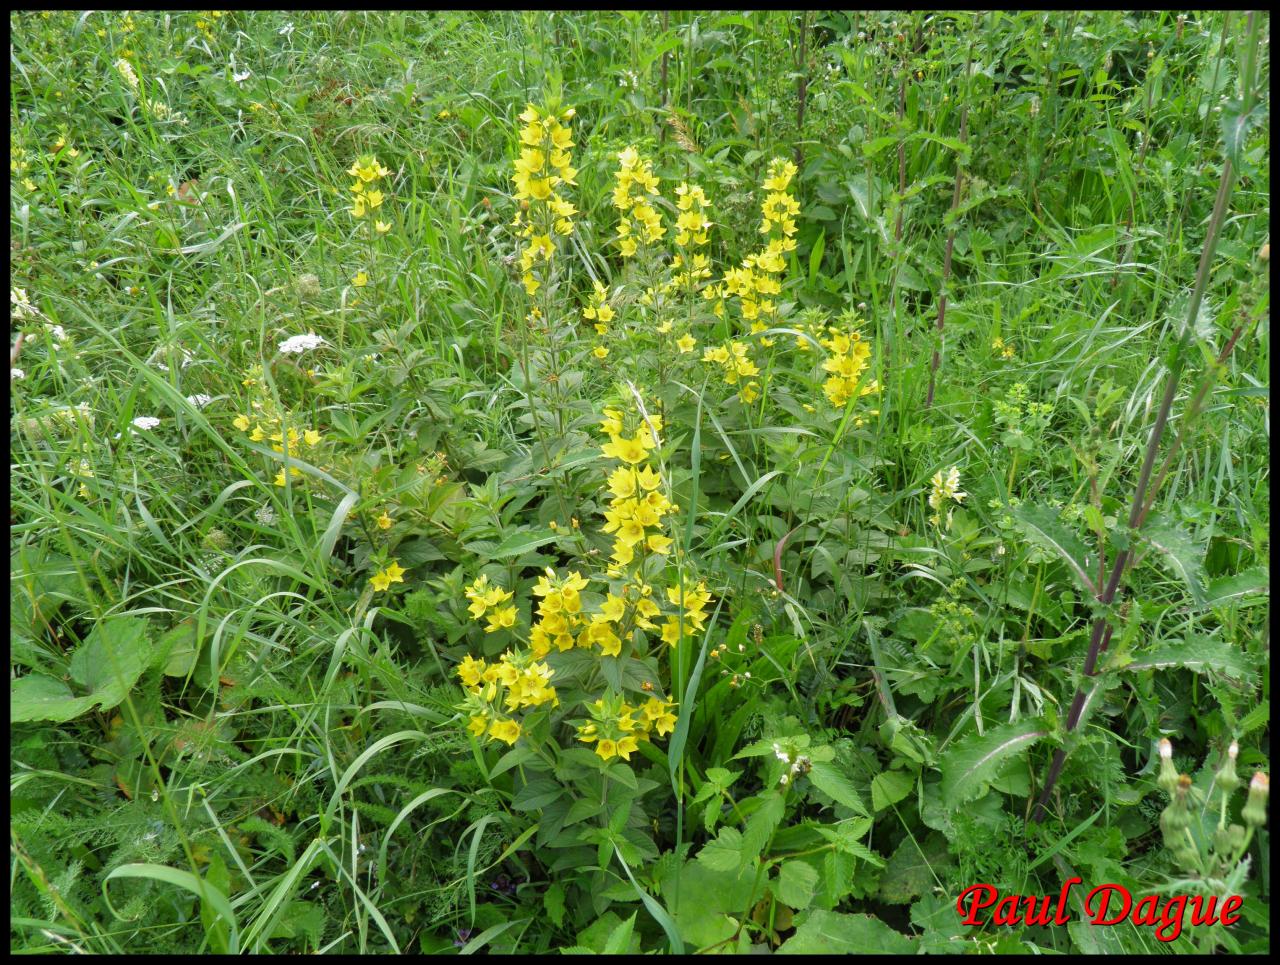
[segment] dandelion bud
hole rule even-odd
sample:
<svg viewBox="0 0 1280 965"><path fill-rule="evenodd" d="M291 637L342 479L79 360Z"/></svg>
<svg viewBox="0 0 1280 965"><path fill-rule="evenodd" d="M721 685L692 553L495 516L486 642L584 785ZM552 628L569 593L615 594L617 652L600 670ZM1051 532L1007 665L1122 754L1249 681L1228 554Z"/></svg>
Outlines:
<svg viewBox="0 0 1280 965"><path fill-rule="evenodd" d="M1245 806L1242 810L1242 816L1246 823L1257 828L1266 822L1266 803L1269 790L1269 780L1265 772L1257 771L1251 781L1248 799Z"/></svg>
<svg viewBox="0 0 1280 965"><path fill-rule="evenodd" d="M1161 759L1161 767L1157 782L1161 789L1172 796L1178 784L1178 772L1172 761L1172 745L1170 739L1164 738L1159 743L1159 751Z"/></svg>
<svg viewBox="0 0 1280 965"><path fill-rule="evenodd" d="M1223 789L1224 793L1229 794L1239 787L1241 782L1236 772L1236 761L1239 749L1237 743L1233 741L1228 749L1227 755L1215 777L1216 784Z"/></svg>

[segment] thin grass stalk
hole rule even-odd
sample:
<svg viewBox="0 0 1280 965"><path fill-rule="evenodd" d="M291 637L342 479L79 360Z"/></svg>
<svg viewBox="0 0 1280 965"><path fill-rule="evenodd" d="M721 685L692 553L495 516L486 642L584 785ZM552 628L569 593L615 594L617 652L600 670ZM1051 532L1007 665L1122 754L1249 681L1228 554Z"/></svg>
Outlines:
<svg viewBox="0 0 1280 965"><path fill-rule="evenodd" d="M1131 505L1128 523L1131 540L1145 517L1149 483L1185 361L1186 351L1204 296L1220 230L1225 218L1234 180L1234 166L1229 156L1224 159L1219 186L1204 243L1186 319L1178 341L1174 346L1164 394L1151 432ZM1132 554L1132 546L1121 550L1114 562L1108 581L1096 599L1101 613L1095 618L1083 670L1085 679L1095 676L1098 656L1108 645L1113 629L1105 614L1115 601L1122 576ZM1039 798L1031 816L1031 822L1041 822L1047 812L1047 806L1066 759L1068 748L1064 745L1055 752ZM1247 66L1243 84L1246 115L1253 102L1253 68L1256 63L1257 28L1255 14L1250 12L1248 22ZM1083 684L1077 687L1064 729L1068 736L1076 730L1084 707L1085 693ZM1188 412L1181 431L1187 431L1187 421L1195 412ZM1228 345L1234 346L1235 336Z"/></svg>

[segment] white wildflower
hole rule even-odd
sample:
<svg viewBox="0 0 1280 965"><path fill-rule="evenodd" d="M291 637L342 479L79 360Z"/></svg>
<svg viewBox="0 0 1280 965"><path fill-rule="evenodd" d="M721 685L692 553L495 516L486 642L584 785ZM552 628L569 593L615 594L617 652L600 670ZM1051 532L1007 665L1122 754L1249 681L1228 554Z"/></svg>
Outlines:
<svg viewBox="0 0 1280 965"><path fill-rule="evenodd" d="M324 339L313 332L307 334L292 336L279 345L279 352L287 354L300 354L308 350L314 349L326 344Z"/></svg>
<svg viewBox="0 0 1280 965"><path fill-rule="evenodd" d="M132 90L137 91L139 84L139 80L131 64L125 58L120 58L115 62L115 66L120 75Z"/></svg>
<svg viewBox="0 0 1280 965"><path fill-rule="evenodd" d="M150 430L160 425L160 419L152 416L141 416L132 420L132 424L135 428L143 430Z"/></svg>
<svg viewBox="0 0 1280 965"><path fill-rule="evenodd" d="M289 37L295 28L293 22L287 22L283 27L278 30L278 35L285 37Z"/></svg>
<svg viewBox="0 0 1280 965"><path fill-rule="evenodd" d="M24 370L15 367L11 367L11 381L26 379Z"/></svg>
<svg viewBox="0 0 1280 965"><path fill-rule="evenodd" d="M276 520L276 516L274 508L269 504L263 504L255 513L255 518L260 524L268 526L274 524Z"/></svg>
<svg viewBox="0 0 1280 965"><path fill-rule="evenodd" d="M26 290L21 288L15 288L10 291L11 313L11 317L20 317L36 314L36 310L31 304Z"/></svg>
<svg viewBox="0 0 1280 965"><path fill-rule="evenodd" d="M208 405L213 400L210 395L203 393L195 393L197 394L187 396L186 400L196 408L201 409Z"/></svg>

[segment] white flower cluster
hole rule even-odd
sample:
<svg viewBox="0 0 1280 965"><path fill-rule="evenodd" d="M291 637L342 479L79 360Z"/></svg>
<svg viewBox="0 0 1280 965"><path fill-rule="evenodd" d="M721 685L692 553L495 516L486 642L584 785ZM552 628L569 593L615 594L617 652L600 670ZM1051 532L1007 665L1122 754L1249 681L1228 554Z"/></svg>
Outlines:
<svg viewBox="0 0 1280 965"><path fill-rule="evenodd" d="M11 381L20 380L25 379L25 372L21 368L11 367Z"/></svg>
<svg viewBox="0 0 1280 965"><path fill-rule="evenodd" d="M811 769L812 763L807 755L798 754L793 759L790 753L782 749L779 744L775 742L773 748L776 757L783 763L789 766L789 770L781 775L779 779L779 784L786 787L795 777L806 773Z"/></svg>
<svg viewBox="0 0 1280 965"><path fill-rule="evenodd" d="M210 395L203 393L198 393L186 397L186 400L196 408L201 409L208 405L213 400Z"/></svg>
<svg viewBox="0 0 1280 965"><path fill-rule="evenodd" d="M300 354L306 351L320 347L326 343L324 339L313 332L303 335L295 335L280 343L279 352L286 354Z"/></svg>
<svg viewBox="0 0 1280 965"><path fill-rule="evenodd" d="M149 416L140 416L132 420L132 424L136 429L147 430L155 428L160 425L160 418Z"/></svg>

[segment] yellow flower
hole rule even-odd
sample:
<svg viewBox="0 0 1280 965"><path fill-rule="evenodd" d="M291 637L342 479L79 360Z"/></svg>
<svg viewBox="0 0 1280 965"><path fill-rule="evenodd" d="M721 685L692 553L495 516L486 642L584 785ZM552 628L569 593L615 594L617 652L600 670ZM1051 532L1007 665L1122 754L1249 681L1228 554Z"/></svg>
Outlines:
<svg viewBox="0 0 1280 965"><path fill-rule="evenodd" d="M392 519L385 510L376 521L379 528L385 530L389 529L393 523Z"/></svg>
<svg viewBox="0 0 1280 965"><path fill-rule="evenodd" d="M616 747L616 753L625 760L629 760L630 754L638 749L638 741L634 736L628 735L617 742Z"/></svg>
<svg viewBox="0 0 1280 965"><path fill-rule="evenodd" d="M247 432L250 425L250 421L246 415L238 415L233 421L233 426L237 429L243 432Z"/></svg>
<svg viewBox="0 0 1280 965"><path fill-rule="evenodd" d="M378 233L388 233L391 227L389 223L378 220L375 224L375 228Z"/></svg>
<svg viewBox="0 0 1280 965"><path fill-rule="evenodd" d="M386 569L374 574L370 581L376 591L386 591L392 582L404 582L403 575L406 571L398 565L398 562L394 561L386 567Z"/></svg>
<svg viewBox="0 0 1280 965"><path fill-rule="evenodd" d="M676 344L681 353L690 353L697 347L697 341L691 334L687 334L676 340Z"/></svg>
<svg viewBox="0 0 1280 965"><path fill-rule="evenodd" d="M352 279L352 283L355 288L363 287L367 285L369 279L367 273L361 269Z"/></svg>
<svg viewBox="0 0 1280 965"><path fill-rule="evenodd" d="M609 348L602 346L598 346L593 349L592 355L599 359L603 359L607 357L609 353Z"/></svg>
<svg viewBox="0 0 1280 965"><path fill-rule="evenodd" d="M595 753L604 760L607 761L617 755L617 746L616 742L610 739L602 739L598 741Z"/></svg>
<svg viewBox="0 0 1280 965"><path fill-rule="evenodd" d="M503 741L509 745L514 744L521 734L521 726L517 721L507 719L495 721L489 728L489 735L494 738Z"/></svg>
<svg viewBox="0 0 1280 965"><path fill-rule="evenodd" d="M471 718L467 726L469 732L478 737L482 735L489 725L487 717L477 715Z"/></svg>
<svg viewBox="0 0 1280 965"><path fill-rule="evenodd" d="M321 441L321 435L317 430L311 429L307 429L303 434L303 440L307 446L313 446L317 444Z"/></svg>

